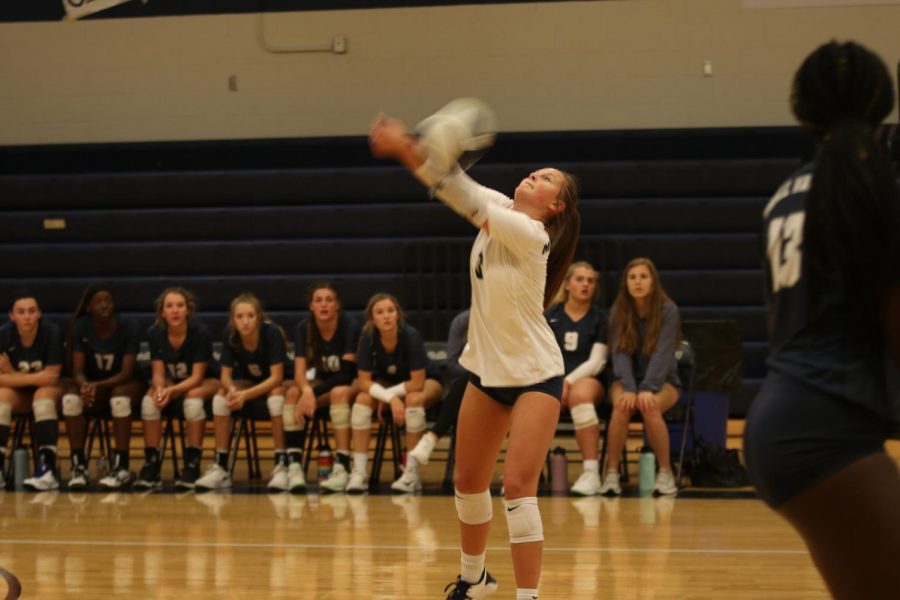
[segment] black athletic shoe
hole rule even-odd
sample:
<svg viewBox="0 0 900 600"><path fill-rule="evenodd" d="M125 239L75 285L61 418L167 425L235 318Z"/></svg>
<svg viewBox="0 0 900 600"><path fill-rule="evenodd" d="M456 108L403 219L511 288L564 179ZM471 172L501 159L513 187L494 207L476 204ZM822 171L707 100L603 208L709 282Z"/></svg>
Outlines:
<svg viewBox="0 0 900 600"><path fill-rule="evenodd" d="M162 487L161 476L160 472L161 466L158 461L146 461L139 473L137 480L132 485L133 489L140 491L158 489Z"/></svg>
<svg viewBox="0 0 900 600"><path fill-rule="evenodd" d="M200 468L199 463L188 463L181 472L181 476L175 483L175 488L179 490L192 490L195 488L195 484L200 475Z"/></svg>
<svg viewBox="0 0 900 600"><path fill-rule="evenodd" d="M498 586L496 581L485 569L479 582L475 583L464 582L459 575L456 581L451 583L446 586L444 592L451 591L445 600L476 600L487 597L497 591Z"/></svg>

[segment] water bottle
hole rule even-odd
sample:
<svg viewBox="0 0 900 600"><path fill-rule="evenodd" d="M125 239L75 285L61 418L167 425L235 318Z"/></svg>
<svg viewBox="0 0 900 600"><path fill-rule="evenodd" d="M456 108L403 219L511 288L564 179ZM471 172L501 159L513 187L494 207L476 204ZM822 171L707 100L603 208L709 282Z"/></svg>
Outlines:
<svg viewBox="0 0 900 600"><path fill-rule="evenodd" d="M318 481L324 481L331 474L333 466L333 457L327 445L319 445L317 452L317 465Z"/></svg>
<svg viewBox="0 0 900 600"><path fill-rule="evenodd" d="M550 464L551 486L552 493L557 494L565 494L568 489L567 459L565 450L561 447L556 447L552 452Z"/></svg>
<svg viewBox="0 0 900 600"><path fill-rule="evenodd" d="M644 446L641 451L639 461L639 492L644 493L652 491L655 485L656 473L656 459L650 447Z"/></svg>
<svg viewBox="0 0 900 600"><path fill-rule="evenodd" d="M20 491L24 489L24 480L29 477L29 469L28 464L29 460L28 449L21 447L14 451L14 477L15 489Z"/></svg>

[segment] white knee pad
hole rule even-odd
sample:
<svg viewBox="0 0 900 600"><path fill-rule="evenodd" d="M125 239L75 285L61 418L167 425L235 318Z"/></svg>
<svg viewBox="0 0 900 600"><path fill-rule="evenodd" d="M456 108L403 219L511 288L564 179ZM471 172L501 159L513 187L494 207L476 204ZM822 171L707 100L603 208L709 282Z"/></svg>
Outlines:
<svg viewBox="0 0 900 600"><path fill-rule="evenodd" d="M35 422L48 421L54 421L58 419L58 414L56 408L56 402L52 399L42 398L40 399L35 399L32 405Z"/></svg>
<svg viewBox="0 0 900 600"><path fill-rule="evenodd" d="M524 497L509 501L503 500L507 511L505 511L511 543L524 543L540 541L544 540L541 516L539 511L536 497Z"/></svg>
<svg viewBox="0 0 900 600"><path fill-rule="evenodd" d="M357 403L353 405L351 412L351 428L355 430L362 430L369 429L371 426L372 407Z"/></svg>
<svg viewBox="0 0 900 600"><path fill-rule="evenodd" d="M575 431L599 424L598 417L594 405L589 403L582 403L570 408L570 411L574 426Z"/></svg>
<svg viewBox="0 0 900 600"><path fill-rule="evenodd" d="M77 417L83 413L83 401L80 395L76 394L65 394L62 398L62 412L65 417Z"/></svg>
<svg viewBox="0 0 900 600"><path fill-rule="evenodd" d="M271 417L282 417L284 410L284 405L285 399L283 395L274 395L267 398L267 404L270 416Z"/></svg>
<svg viewBox="0 0 900 600"><path fill-rule="evenodd" d="M141 404L141 416L143 420L160 420L161 416L161 412L153 400L149 395L143 397Z"/></svg>
<svg viewBox="0 0 900 600"><path fill-rule="evenodd" d="M351 425L351 407L347 404L335 404L330 406L329 410L330 416L334 429L349 429Z"/></svg>
<svg viewBox="0 0 900 600"><path fill-rule="evenodd" d="M405 409L406 427L406 431L410 433L419 433L425 431L426 427L426 412L424 407L409 407Z"/></svg>
<svg viewBox="0 0 900 600"><path fill-rule="evenodd" d="M115 396L110 399L111 413L114 418L126 418L131 416L131 399L126 396Z"/></svg>
<svg viewBox="0 0 900 600"><path fill-rule="evenodd" d="M193 422L205 420L205 413L202 398L186 398L183 402L183 409L184 417L187 422Z"/></svg>
<svg viewBox="0 0 900 600"><path fill-rule="evenodd" d="M492 518L492 505L490 491L486 490L480 493L468 494L462 493L457 489L455 492L455 503L459 520L465 524L476 525L489 522Z"/></svg>
<svg viewBox="0 0 900 600"><path fill-rule="evenodd" d="M225 397L217 394L213 398L212 406L213 416L231 416L231 411L228 406L227 401ZM187 417L187 405L185 405L185 414Z"/></svg>
<svg viewBox="0 0 900 600"><path fill-rule="evenodd" d="M12 407L9 403L4 402L0 404L0 426L4 426L8 427L11 425L11 421Z"/></svg>
<svg viewBox="0 0 900 600"><path fill-rule="evenodd" d="M296 420L294 411L296 404L288 404L286 410L283 411L283 425L284 431L290 432L291 431L298 431L301 429Z"/></svg>

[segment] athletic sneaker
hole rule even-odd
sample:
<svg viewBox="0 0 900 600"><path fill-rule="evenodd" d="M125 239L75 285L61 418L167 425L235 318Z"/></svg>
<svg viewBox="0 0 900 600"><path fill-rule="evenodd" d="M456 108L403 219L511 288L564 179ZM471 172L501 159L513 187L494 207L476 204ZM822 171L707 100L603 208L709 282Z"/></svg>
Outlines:
<svg viewBox="0 0 900 600"><path fill-rule="evenodd" d="M422 490L422 485L417 470L414 472L408 469L396 480L392 483L391 488L393 491L401 493L414 493Z"/></svg>
<svg viewBox="0 0 900 600"><path fill-rule="evenodd" d="M331 473L319 486L321 491L325 493L340 493L346 490L350 476L342 463L336 463Z"/></svg>
<svg viewBox="0 0 900 600"><path fill-rule="evenodd" d="M159 461L153 460L145 462L140 471L137 480L133 483L133 488L138 491L158 489L162 487L161 474L161 465Z"/></svg>
<svg viewBox="0 0 900 600"><path fill-rule="evenodd" d="M600 488L600 482L599 473L595 471L584 471L579 477L569 491L576 496L592 496L597 494Z"/></svg>
<svg viewBox="0 0 900 600"><path fill-rule="evenodd" d="M409 452L409 455L414 458L419 465L427 465L437 442L437 437L433 434L429 432L426 432L416 445L413 450Z"/></svg>
<svg viewBox="0 0 900 600"><path fill-rule="evenodd" d="M451 583L446 586L444 592L451 591L445 600L475 600L487 597L497 591L498 585L495 579L485 570L479 582L473 584L462 580L460 575L456 581Z"/></svg>
<svg viewBox="0 0 900 600"><path fill-rule="evenodd" d="M212 463L207 469L204 475L195 481L194 485L194 489L199 492L221 489L227 489L231 487L231 478L229 473L217 463Z"/></svg>
<svg viewBox="0 0 900 600"><path fill-rule="evenodd" d="M599 490L599 495L615 495L617 496L621 494L620 477L618 471L607 471Z"/></svg>
<svg viewBox="0 0 900 600"><path fill-rule="evenodd" d="M368 489L368 475L355 470L350 475L345 490L347 493L356 494L365 493Z"/></svg>
<svg viewBox="0 0 900 600"><path fill-rule="evenodd" d="M110 490L116 490L128 487L132 481L132 474L126 469L121 467L117 467L107 475L99 480L99 485L101 489Z"/></svg>
<svg viewBox="0 0 900 600"><path fill-rule="evenodd" d="M279 492L283 492L289 490L289 483L288 468L283 464L279 463L274 466L270 480L267 485L268 491Z"/></svg>
<svg viewBox="0 0 900 600"><path fill-rule="evenodd" d="M200 472L199 463L188 463L182 470L180 478L175 483L176 490L194 490L196 482L200 476Z"/></svg>
<svg viewBox="0 0 900 600"><path fill-rule="evenodd" d="M28 478L24 480L24 486L26 490L42 492L43 491L51 491L59 489L59 483L52 470L48 469L41 475Z"/></svg>
<svg viewBox="0 0 900 600"><path fill-rule="evenodd" d="M678 489L673 475L670 470L662 470L661 468L657 475L654 492L661 495L673 495L677 493Z"/></svg>
<svg viewBox="0 0 900 600"><path fill-rule="evenodd" d="M71 477L67 488L71 491L77 491L86 490L88 483L88 472L86 466L78 464L73 467Z"/></svg>
<svg viewBox="0 0 900 600"><path fill-rule="evenodd" d="M288 467L288 488L291 493L304 493L307 489L307 485L304 472L302 466L299 462L293 462Z"/></svg>

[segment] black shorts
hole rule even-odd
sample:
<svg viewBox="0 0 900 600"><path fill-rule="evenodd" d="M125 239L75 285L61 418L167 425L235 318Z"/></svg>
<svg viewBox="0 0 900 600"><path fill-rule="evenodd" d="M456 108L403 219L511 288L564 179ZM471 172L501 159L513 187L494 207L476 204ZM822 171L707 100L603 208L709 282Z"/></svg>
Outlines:
<svg viewBox="0 0 900 600"><path fill-rule="evenodd" d="M563 376L554 377L528 386L512 387L486 387L482 385L480 377L470 372L469 380L474 386L499 403L508 406L514 405L519 396L527 392L538 392L550 395L558 400L561 399L563 388Z"/></svg>
<svg viewBox="0 0 900 600"><path fill-rule="evenodd" d="M869 455L883 451L888 432L887 423L875 414L845 399L813 389L795 380L770 373L748 412L744 436L745 459L750 477L760 496L771 507L776 508L798 493L847 466Z"/></svg>

